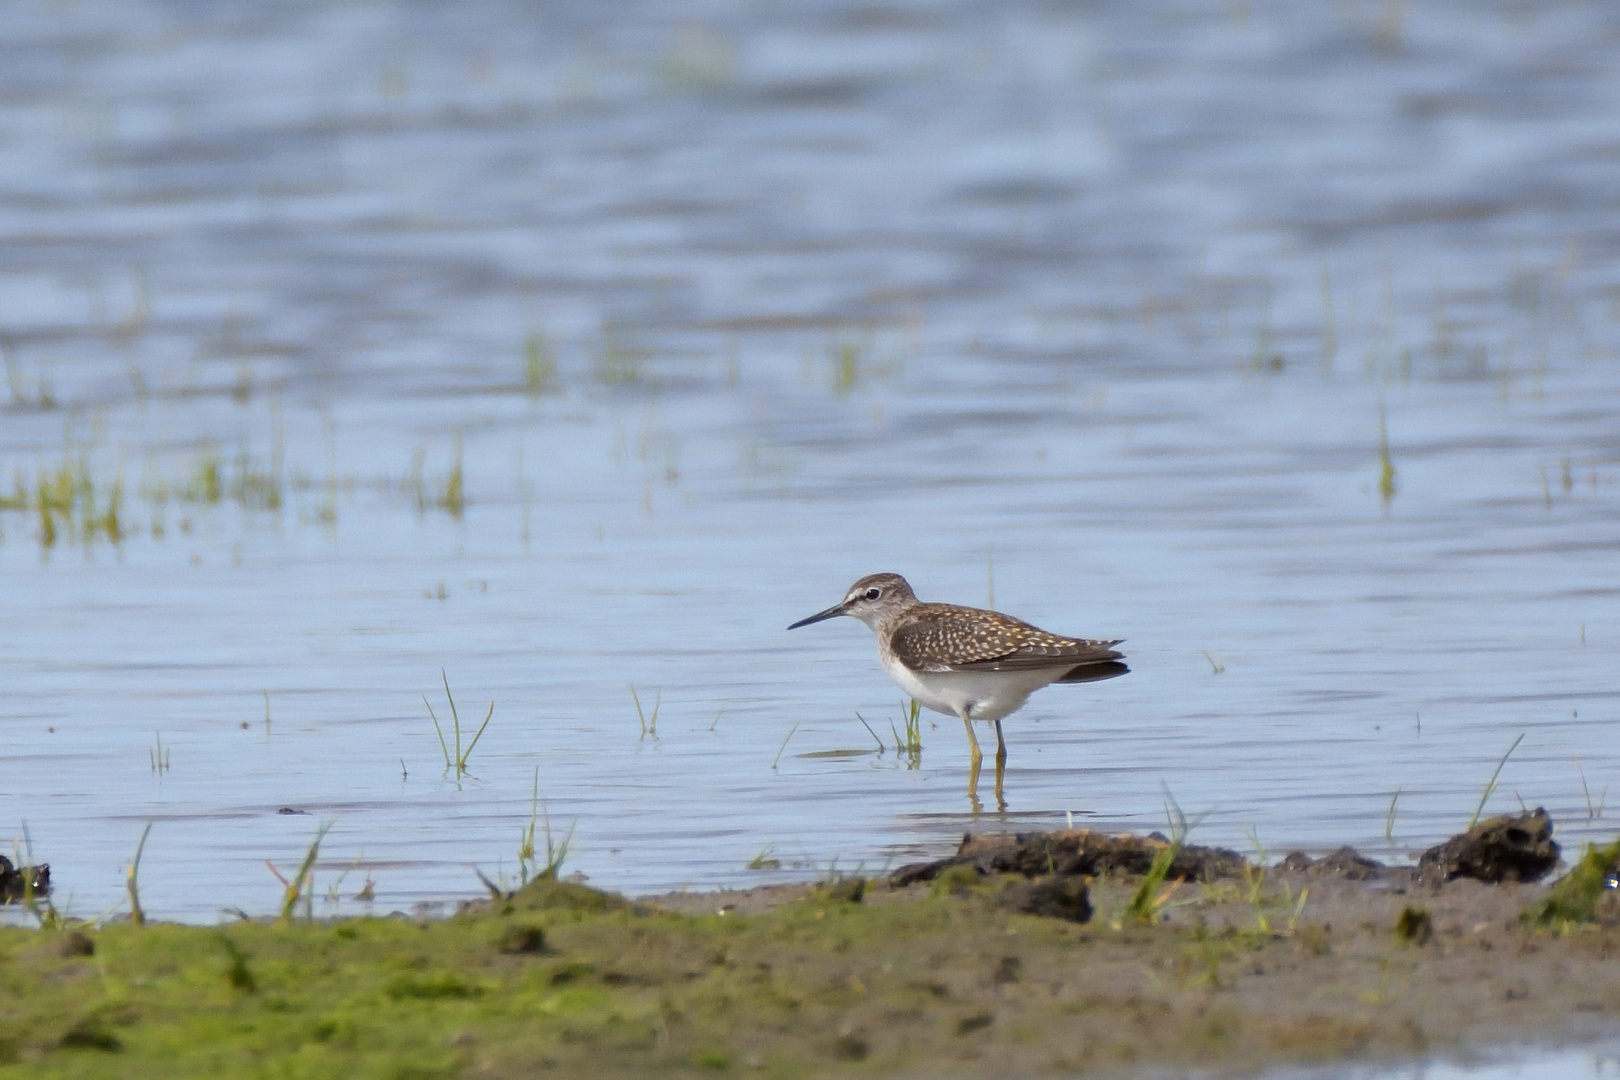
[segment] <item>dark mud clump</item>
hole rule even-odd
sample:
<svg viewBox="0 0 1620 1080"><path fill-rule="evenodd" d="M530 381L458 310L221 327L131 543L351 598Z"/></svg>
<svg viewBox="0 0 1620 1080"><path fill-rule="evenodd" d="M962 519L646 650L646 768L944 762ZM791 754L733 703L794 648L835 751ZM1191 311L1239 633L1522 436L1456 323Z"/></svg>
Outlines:
<svg viewBox="0 0 1620 1080"><path fill-rule="evenodd" d="M1353 881L1375 880L1383 877L1388 869L1384 864L1363 856L1352 847L1344 846L1320 859L1314 859L1300 851L1292 852L1279 863L1279 868L1285 871L1300 872L1312 877L1335 877Z"/></svg>
<svg viewBox="0 0 1620 1080"><path fill-rule="evenodd" d="M957 853L942 859L904 866L890 875L890 885L897 888L937 878L942 872L957 867L971 867L982 875L1011 872L1030 878L1049 876L1061 878L1110 874L1146 874L1156 856L1170 846L1170 842L1157 833L1144 837L1073 829L1049 833L1017 833L1010 836L965 834ZM1242 856L1229 849L1184 845L1177 851L1166 877L1203 881L1240 876L1247 864Z"/></svg>
<svg viewBox="0 0 1620 1080"><path fill-rule="evenodd" d="M0 855L0 903L17 903L25 901L29 896L44 897L50 893L50 866L46 864L30 867L15 867L9 859Z"/></svg>
<svg viewBox="0 0 1620 1080"><path fill-rule="evenodd" d="M1000 906L1016 913L1063 919L1074 923L1086 923L1093 915L1088 886L1079 877L1047 875L1006 890L999 899Z"/></svg>
<svg viewBox="0 0 1620 1080"><path fill-rule="evenodd" d="M1418 878L1426 883L1437 884L1462 878L1470 878L1494 884L1538 881L1555 867L1560 857L1560 847L1553 839L1553 821L1544 809L1538 808L1525 814L1493 817L1423 853L1418 862Z"/></svg>

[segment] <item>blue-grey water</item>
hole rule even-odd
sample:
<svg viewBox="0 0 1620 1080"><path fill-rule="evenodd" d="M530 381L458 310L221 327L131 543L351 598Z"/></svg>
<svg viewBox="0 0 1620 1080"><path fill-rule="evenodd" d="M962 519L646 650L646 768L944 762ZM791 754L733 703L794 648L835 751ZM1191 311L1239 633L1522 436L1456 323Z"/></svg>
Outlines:
<svg viewBox="0 0 1620 1080"><path fill-rule="evenodd" d="M1425 1060L1398 1066L1378 1065L1311 1067L1285 1067L1262 1074L1268 1080L1433 1080L1599 1080L1620 1075L1620 1052L1612 1041L1579 1048L1523 1047L1505 1051L1477 1052L1466 1058Z"/></svg>
<svg viewBox="0 0 1620 1080"><path fill-rule="evenodd" d="M1620 766L1620 8L1605 3L1353 2L798 4L16 3L0 31L0 687L0 824L54 870L58 906L83 917L122 909L128 861L149 821L139 883L150 916L191 920L267 911L323 822L316 911L391 911L478 894L476 873L513 879L535 789L569 871L628 892L728 886L908 861L1001 822L1158 829L1173 798L1202 842L1281 851L1351 844L1399 860L1465 826L1510 745L1487 811L1546 804L1567 845L1616 832ZM1009 722L1008 813L972 817L960 724L925 715L922 755L811 756L891 740L903 704L853 620L784 631L877 569L904 572L924 598L996 606L1060 633L1127 638L1129 677L1043 691ZM494 714L456 784L422 699L448 723L441 671L469 728Z"/></svg>

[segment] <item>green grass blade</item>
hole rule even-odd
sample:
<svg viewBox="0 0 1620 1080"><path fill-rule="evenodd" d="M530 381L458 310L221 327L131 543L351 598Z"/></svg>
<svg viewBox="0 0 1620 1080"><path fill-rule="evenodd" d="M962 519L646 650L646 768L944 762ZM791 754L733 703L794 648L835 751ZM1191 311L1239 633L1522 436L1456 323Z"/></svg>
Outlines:
<svg viewBox="0 0 1620 1080"><path fill-rule="evenodd" d="M1521 733L1498 762L1469 821L1467 829L1471 831L1477 823L1488 801L1497 788L1499 775L1509 758L1525 737L1525 733Z"/></svg>
<svg viewBox="0 0 1620 1080"><path fill-rule="evenodd" d="M129 921L134 925L145 925L145 916L139 900L138 887L138 872L145 844L153 824L149 820L141 834L127 873L127 890L130 901L130 912Z"/></svg>
<svg viewBox="0 0 1620 1080"><path fill-rule="evenodd" d="M459 764L461 771L466 771L467 767L466 763L492 718L495 703L492 701L485 719L474 736L465 753L460 760Z"/></svg>
<svg viewBox="0 0 1620 1080"><path fill-rule="evenodd" d="M452 764L450 753L443 734L442 728L430 703L423 695L423 701L430 714L441 748L445 763L445 770L449 770Z"/></svg>
<svg viewBox="0 0 1620 1080"><path fill-rule="evenodd" d="M285 890L280 918L284 922L290 922L299 900L305 891L306 884L313 870L322 841L335 823L330 821L321 824L296 874L288 884Z"/></svg>

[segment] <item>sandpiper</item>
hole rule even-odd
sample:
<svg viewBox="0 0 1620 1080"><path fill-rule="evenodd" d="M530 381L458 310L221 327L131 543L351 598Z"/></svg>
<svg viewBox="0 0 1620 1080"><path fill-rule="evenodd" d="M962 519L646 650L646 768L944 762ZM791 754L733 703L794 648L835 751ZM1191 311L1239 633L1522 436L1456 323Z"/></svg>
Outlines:
<svg viewBox="0 0 1620 1080"><path fill-rule="evenodd" d="M840 603L789 626L790 630L838 616L854 616L875 632L880 660L893 681L925 708L963 719L972 751L968 795L977 807L976 786L983 757L972 727L974 721L993 722L997 736L995 792L999 807L1006 807L1002 795L1006 753L1000 720L1020 708L1034 691L1051 684L1099 681L1128 673L1122 654L1112 649L1121 641L1074 639L1056 635L999 612L949 604L920 602L902 575L881 572L856 580Z"/></svg>

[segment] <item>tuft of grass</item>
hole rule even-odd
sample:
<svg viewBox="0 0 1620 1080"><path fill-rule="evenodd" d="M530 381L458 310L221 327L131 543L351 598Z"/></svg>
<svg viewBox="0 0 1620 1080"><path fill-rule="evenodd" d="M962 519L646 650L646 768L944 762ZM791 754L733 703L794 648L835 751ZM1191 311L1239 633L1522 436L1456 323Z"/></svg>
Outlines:
<svg viewBox="0 0 1620 1080"><path fill-rule="evenodd" d="M248 965L246 956L229 936L220 931L218 938L230 961L225 973L226 982L235 990L250 994L256 991L257 982Z"/></svg>
<svg viewBox="0 0 1620 1080"><path fill-rule="evenodd" d="M128 867L126 885L130 903L130 912L129 921L135 925L144 925L146 920L139 898L138 874L142 854L153 823L149 821L144 828L139 839L131 862Z"/></svg>
<svg viewBox="0 0 1620 1080"><path fill-rule="evenodd" d="M1170 839L1155 856L1120 920L1116 924L1116 930L1127 924L1150 926L1155 925L1161 920L1163 908L1183 881L1179 879L1166 888L1164 883L1171 867L1180 853L1190 828L1184 815L1174 801L1167 798L1166 809L1170 822Z"/></svg>
<svg viewBox="0 0 1620 1080"><path fill-rule="evenodd" d="M245 508L269 511L280 510L283 501L284 487L280 466L274 463L268 468L260 467L245 448L238 452L228 488L231 498Z"/></svg>
<svg viewBox="0 0 1620 1080"><path fill-rule="evenodd" d="M1265 935L1280 933L1285 936L1292 936L1309 895L1309 888L1303 888L1296 898L1290 886L1285 883L1282 890L1280 910L1286 917L1285 925L1280 931L1273 928L1271 915L1276 912L1275 897L1268 899L1264 891L1268 880L1268 855L1256 832L1251 830L1250 836L1256 851L1256 859L1246 861L1243 869L1247 892L1247 901L1254 915L1256 932Z"/></svg>
<svg viewBox="0 0 1620 1080"><path fill-rule="evenodd" d="M891 721L891 733L894 737L897 754L903 757L906 761L908 769L919 769L922 749L920 733L920 703L913 698L903 708L902 716L904 727L904 735L897 731Z"/></svg>
<svg viewBox="0 0 1620 1080"><path fill-rule="evenodd" d="M440 505L455 519L462 519L465 507L463 463L463 440L458 436L456 442L455 453L450 474L447 479L444 492L440 500Z"/></svg>
<svg viewBox="0 0 1620 1080"><path fill-rule="evenodd" d="M1434 928L1432 914L1429 909L1417 906L1408 906L1403 908L1394 926L1394 935L1402 944L1420 946L1427 944L1433 936Z"/></svg>
<svg viewBox="0 0 1620 1080"><path fill-rule="evenodd" d="M428 709L438 737L445 763L444 770L446 774L453 772L457 780L469 772L468 761L473 751L492 718L495 702L491 701L486 717L464 751L462 747L462 728L459 721L459 713L448 684L447 675L441 668L441 675L452 715L454 746L453 754L431 704L424 695L423 700Z"/></svg>
<svg viewBox="0 0 1620 1080"><path fill-rule="evenodd" d="M101 537L118 544L126 535L123 513L123 485L121 477L114 477L111 483L99 489L86 458L69 454L58 465L37 467L32 491L20 475L14 482L14 494L0 498L0 510L34 511L39 523L38 539L41 547L50 549L63 539L88 544Z"/></svg>
<svg viewBox="0 0 1620 1080"><path fill-rule="evenodd" d="M12 402L18 408L48 411L56 408L57 402L47 369L42 366L37 377L31 380L24 378L16 363L10 335L0 333L0 355L3 359Z"/></svg>
<svg viewBox="0 0 1620 1080"><path fill-rule="evenodd" d="M652 737L656 739L656 724L661 703L661 690L656 692L655 700L650 717L644 712L635 687L631 683L630 688L637 713L640 726L641 738Z"/></svg>
<svg viewBox="0 0 1620 1080"><path fill-rule="evenodd" d="M1384 836L1387 842L1392 842L1394 824L1396 819L1398 800L1401 792L1398 788L1393 794L1387 809Z"/></svg>
<svg viewBox="0 0 1620 1080"><path fill-rule="evenodd" d="M1147 926L1156 925L1160 919L1162 909L1181 882L1180 878L1168 888L1161 889L1171 866L1180 852L1181 840L1180 836L1173 836L1170 842L1156 854L1148 870L1128 904L1121 922Z"/></svg>
<svg viewBox="0 0 1620 1080"><path fill-rule="evenodd" d="M625 340L615 325L609 322L603 322L599 347L592 353L592 376L600 383L610 386L628 385L640 382L643 377L644 350Z"/></svg>
<svg viewBox="0 0 1620 1080"><path fill-rule="evenodd" d="M171 769L169 748L164 747L161 741L161 732L156 734L155 746L149 749L150 770L160 776Z"/></svg>
<svg viewBox="0 0 1620 1080"><path fill-rule="evenodd" d="M543 333L535 332L528 335L524 344L524 371L526 392L533 398L556 390L558 370L554 349Z"/></svg>
<svg viewBox="0 0 1620 1080"><path fill-rule="evenodd" d="M554 836L548 813L538 799L538 767L535 768L531 798L531 819L522 834L519 852L520 886L532 880L556 880L570 848L573 831L573 825L560 840ZM542 825L545 844L545 858L543 863L538 859L536 845L536 824Z"/></svg>
<svg viewBox="0 0 1620 1080"><path fill-rule="evenodd" d="M1595 805L1579 759L1575 759L1587 812L1587 820L1589 824L1602 816L1605 808L1608 786L1605 785Z"/></svg>
<svg viewBox="0 0 1620 1080"><path fill-rule="evenodd" d="M841 341L830 345L828 358L829 382L835 394L845 396L859 383L861 371L861 349L855 342Z"/></svg>
<svg viewBox="0 0 1620 1080"><path fill-rule="evenodd" d="M418 514L425 514L430 510L443 510L458 521L462 518L466 507L465 484L463 458L464 454L462 437L458 434L450 471L444 479L442 488L438 487L436 481L431 489L425 473L426 450L420 447L414 452L409 475L404 485L413 497ZM329 501L335 500L335 492L329 496Z"/></svg>
<svg viewBox="0 0 1620 1080"><path fill-rule="evenodd" d="M265 863L285 887L280 915L282 923L291 923L300 898L306 901L306 917L310 917L307 908L311 906L314 891L312 877L320 846L325 836L335 823L329 820L321 824L294 877L288 882L270 862Z"/></svg>
<svg viewBox="0 0 1620 1080"><path fill-rule="evenodd" d="M182 498L190 502L214 505L221 501L225 487L222 481L220 456L212 447L204 447L192 476L182 494Z"/></svg>
<svg viewBox="0 0 1620 1080"><path fill-rule="evenodd" d="M1381 405L1379 416L1379 446L1380 474L1378 487L1382 500L1387 506L1396 494L1396 472L1390 452L1385 411Z"/></svg>
<svg viewBox="0 0 1620 1080"><path fill-rule="evenodd" d="M1489 799L1497 789L1499 776L1508 759L1525 737L1525 733L1521 733L1514 741L1499 761L1484 789L1478 804L1469 820L1466 830L1472 830L1477 823Z"/></svg>
<svg viewBox="0 0 1620 1080"><path fill-rule="evenodd" d="M1599 899L1617 887L1617 868L1620 864L1620 839L1604 847L1586 844L1581 860L1565 875L1553 884L1547 897L1524 912L1521 918L1528 925L1563 931L1594 920Z"/></svg>
<svg viewBox="0 0 1620 1080"><path fill-rule="evenodd" d="M773 856L773 848L770 844L763 848L746 864L745 868L754 871L775 870L781 868L781 861Z"/></svg>

